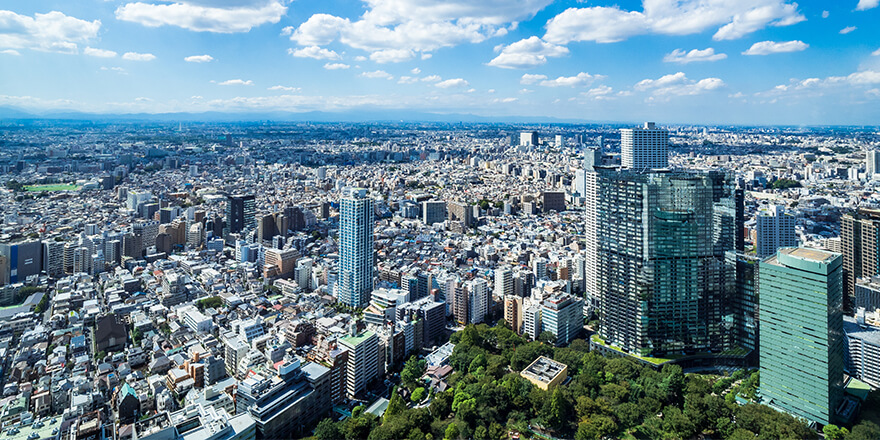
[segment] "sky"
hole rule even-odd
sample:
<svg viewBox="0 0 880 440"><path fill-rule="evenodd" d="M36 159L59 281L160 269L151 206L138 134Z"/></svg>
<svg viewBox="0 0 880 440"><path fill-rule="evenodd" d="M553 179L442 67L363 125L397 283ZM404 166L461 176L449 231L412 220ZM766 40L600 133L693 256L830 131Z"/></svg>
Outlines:
<svg viewBox="0 0 880 440"><path fill-rule="evenodd" d="M0 4L0 105L39 114L62 111L113 113L227 112L232 113L295 112L400 112L469 114L499 118L517 116L623 122L647 120L679 124L816 125L880 125L880 0L793 1L779 0L654 0L613 2L576 0L83 0L6 0Z"/></svg>

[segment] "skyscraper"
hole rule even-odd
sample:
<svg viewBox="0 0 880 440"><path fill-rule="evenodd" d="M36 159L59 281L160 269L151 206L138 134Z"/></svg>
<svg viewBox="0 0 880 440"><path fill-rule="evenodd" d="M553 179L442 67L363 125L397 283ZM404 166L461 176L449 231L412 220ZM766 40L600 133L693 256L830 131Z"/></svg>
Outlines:
<svg viewBox="0 0 880 440"><path fill-rule="evenodd" d="M248 195L231 195L227 197L226 216L226 225L229 233L238 233L247 230L252 230L256 228L255 205L255 196L252 194Z"/></svg>
<svg viewBox="0 0 880 440"><path fill-rule="evenodd" d="M760 363L761 382L759 392L764 402L805 419L823 424L833 423L833 415L843 397L843 367L844 363L843 318L841 307L842 283L842 259L840 254L805 248L783 248L774 256L768 257L759 264L760 279L759 296L761 314Z"/></svg>
<svg viewBox="0 0 880 440"><path fill-rule="evenodd" d="M794 215L786 212L784 207L779 205L773 205L764 207L760 209L756 217L756 224L757 236L756 251L758 258L765 258L776 253L777 250L784 247L794 247L798 245L795 230L796 219Z"/></svg>
<svg viewBox="0 0 880 440"><path fill-rule="evenodd" d="M375 333L369 331L359 334L353 334L339 339L339 347L349 350L346 380L346 391L349 399L353 398L363 391L366 387L379 373L379 338Z"/></svg>
<svg viewBox="0 0 880 440"><path fill-rule="evenodd" d="M339 267L340 277L339 300L352 307L365 307L369 302L373 286L373 250L374 234L373 205L372 200L366 197L366 189L354 188L345 188L340 208L340 252Z"/></svg>
<svg viewBox="0 0 880 440"><path fill-rule="evenodd" d="M659 169L668 167L668 158L669 150L668 141L669 135L667 130L656 128L654 122L646 122L641 128L621 129L621 162L623 168L643 170L648 169Z"/></svg>
<svg viewBox="0 0 880 440"><path fill-rule="evenodd" d="M852 312L855 285L857 280L862 277L869 278L879 274L880 264L880 210L862 208L854 213L844 215L841 219L841 241L843 252L843 284L844 288L843 301L843 311Z"/></svg>
<svg viewBox="0 0 880 440"><path fill-rule="evenodd" d="M598 180L597 211L597 284L600 317L599 334L607 343L619 347L626 352L643 356L661 356L686 352L716 352L725 348L722 336L722 305L730 290L727 286L732 266L724 264L724 252L734 248L734 227L735 207L731 175L721 172L665 172L642 173L629 170L600 170Z"/></svg>
<svg viewBox="0 0 880 440"><path fill-rule="evenodd" d="M873 175L880 173L880 153L876 150L869 150L866 154L866 178L869 180L873 179Z"/></svg>

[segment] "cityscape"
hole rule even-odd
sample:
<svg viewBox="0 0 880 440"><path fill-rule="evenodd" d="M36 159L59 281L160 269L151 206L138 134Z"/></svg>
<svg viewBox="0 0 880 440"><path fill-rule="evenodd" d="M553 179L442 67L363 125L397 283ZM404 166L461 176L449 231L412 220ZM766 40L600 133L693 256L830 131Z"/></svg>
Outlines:
<svg viewBox="0 0 880 440"><path fill-rule="evenodd" d="M602 3L526 0L476 2L393 0L316 4L278 0L108 1L67 5L41 1L0 10L0 388L0 438L14 440L216 440L787 439L880 440L880 36L877 0L801 5L783 0Z"/></svg>

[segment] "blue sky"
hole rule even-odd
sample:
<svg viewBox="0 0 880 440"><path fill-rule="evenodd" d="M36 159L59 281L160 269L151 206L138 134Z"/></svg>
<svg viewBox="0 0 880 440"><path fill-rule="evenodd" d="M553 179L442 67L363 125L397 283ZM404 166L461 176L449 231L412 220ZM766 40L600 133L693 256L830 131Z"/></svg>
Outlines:
<svg viewBox="0 0 880 440"><path fill-rule="evenodd" d="M35 112L72 110L102 113L329 111L403 110L495 116L545 116L605 121L653 120L669 123L803 124L879 124L880 107L880 0L855 0L794 2L782 0L655 0L614 2L531 0L325 0L164 0L56 1L5 1L0 7L0 104Z"/></svg>

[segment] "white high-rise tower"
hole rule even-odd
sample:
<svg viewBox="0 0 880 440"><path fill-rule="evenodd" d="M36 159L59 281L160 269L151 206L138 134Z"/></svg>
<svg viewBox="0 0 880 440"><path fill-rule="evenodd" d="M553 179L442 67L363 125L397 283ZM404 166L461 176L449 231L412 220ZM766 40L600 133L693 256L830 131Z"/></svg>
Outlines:
<svg viewBox="0 0 880 440"><path fill-rule="evenodd" d="M641 128L621 129L621 158L622 168L639 169L659 169L668 167L668 158L669 150L668 141L669 135L667 130L656 128L654 122L646 122Z"/></svg>

